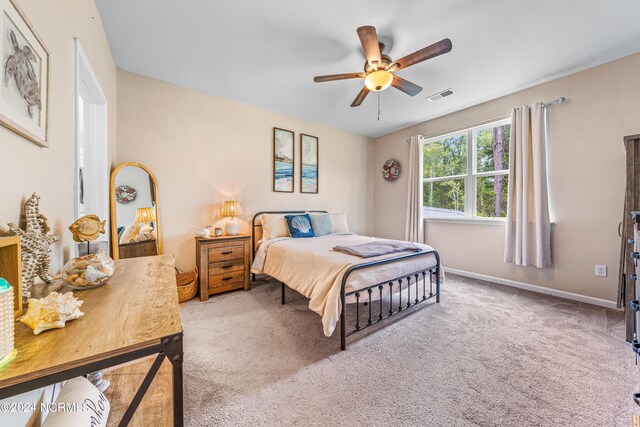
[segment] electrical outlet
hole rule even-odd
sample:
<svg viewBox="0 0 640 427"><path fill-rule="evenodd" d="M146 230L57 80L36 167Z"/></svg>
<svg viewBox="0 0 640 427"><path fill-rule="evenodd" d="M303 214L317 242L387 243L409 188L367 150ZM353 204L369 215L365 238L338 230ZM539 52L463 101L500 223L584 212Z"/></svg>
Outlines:
<svg viewBox="0 0 640 427"><path fill-rule="evenodd" d="M595 265L595 275L601 277L607 277L607 266L605 265Z"/></svg>

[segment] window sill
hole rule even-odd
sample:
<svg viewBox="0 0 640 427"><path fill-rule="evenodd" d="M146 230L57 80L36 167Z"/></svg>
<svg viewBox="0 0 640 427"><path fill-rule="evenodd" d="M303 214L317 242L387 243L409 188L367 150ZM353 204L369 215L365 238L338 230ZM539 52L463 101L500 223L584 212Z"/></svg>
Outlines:
<svg viewBox="0 0 640 427"><path fill-rule="evenodd" d="M464 224L483 225L504 226L506 223L506 219L502 218L471 218L467 217L449 218L442 217L444 218L430 217L432 218L425 218L423 219L425 223L437 223Z"/></svg>

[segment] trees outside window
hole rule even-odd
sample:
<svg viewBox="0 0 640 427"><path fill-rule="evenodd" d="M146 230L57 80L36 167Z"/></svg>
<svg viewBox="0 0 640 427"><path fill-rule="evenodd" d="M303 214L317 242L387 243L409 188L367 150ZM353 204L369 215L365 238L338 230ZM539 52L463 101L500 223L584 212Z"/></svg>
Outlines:
<svg viewBox="0 0 640 427"><path fill-rule="evenodd" d="M423 217L434 217L485 218L506 218L508 183L509 145L510 135L510 121L509 119L425 140L423 144Z"/></svg>

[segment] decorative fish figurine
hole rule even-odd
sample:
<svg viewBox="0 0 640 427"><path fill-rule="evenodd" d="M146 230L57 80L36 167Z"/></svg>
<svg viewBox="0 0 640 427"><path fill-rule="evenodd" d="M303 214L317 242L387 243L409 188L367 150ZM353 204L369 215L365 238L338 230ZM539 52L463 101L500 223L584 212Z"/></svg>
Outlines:
<svg viewBox="0 0 640 427"><path fill-rule="evenodd" d="M73 235L73 239L77 242L83 242L96 240L100 234L105 234L105 228L106 220L101 222L99 217L96 215L90 214L92 215L85 215L74 222L69 228L69 229Z"/></svg>

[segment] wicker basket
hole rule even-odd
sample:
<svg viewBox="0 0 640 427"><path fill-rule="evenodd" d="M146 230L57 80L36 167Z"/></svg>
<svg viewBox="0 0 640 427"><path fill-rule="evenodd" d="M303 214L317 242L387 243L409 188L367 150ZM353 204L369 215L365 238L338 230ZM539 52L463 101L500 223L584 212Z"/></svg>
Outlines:
<svg viewBox="0 0 640 427"><path fill-rule="evenodd" d="M198 271L197 266L194 271L190 272L183 272L177 269L175 270L177 271L176 278L179 303L185 302L191 299L196 295L198 287Z"/></svg>

